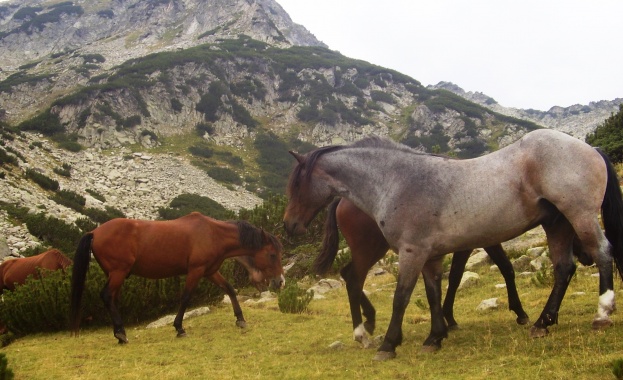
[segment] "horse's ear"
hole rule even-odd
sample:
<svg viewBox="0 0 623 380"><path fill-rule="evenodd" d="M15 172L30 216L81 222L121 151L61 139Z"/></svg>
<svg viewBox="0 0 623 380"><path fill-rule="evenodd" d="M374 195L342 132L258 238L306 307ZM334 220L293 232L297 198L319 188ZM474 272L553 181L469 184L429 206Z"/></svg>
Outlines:
<svg viewBox="0 0 623 380"><path fill-rule="evenodd" d="M304 161L304 157L301 155L293 151L289 151L290 154L297 160L299 164L303 162Z"/></svg>
<svg viewBox="0 0 623 380"><path fill-rule="evenodd" d="M263 244L268 244L270 241L270 239L268 235L264 229L262 228L261 227L261 232Z"/></svg>

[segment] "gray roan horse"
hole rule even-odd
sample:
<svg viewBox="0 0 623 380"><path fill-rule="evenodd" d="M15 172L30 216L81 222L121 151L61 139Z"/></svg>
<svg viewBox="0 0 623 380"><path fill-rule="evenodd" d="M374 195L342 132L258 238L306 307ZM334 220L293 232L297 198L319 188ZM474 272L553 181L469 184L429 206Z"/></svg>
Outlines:
<svg viewBox="0 0 623 380"><path fill-rule="evenodd" d="M520 140L498 151L475 159L455 160L437 156L417 153L408 148L385 139L371 137L349 146L334 146L317 149L304 156L292 152L298 162L290 176L287 191L289 200L284 217L284 225L289 234L302 234L316 214L337 196L347 198L376 221L391 248L399 254L399 276L393 302L393 312L384 340L374 359L383 360L395 357L396 347L402 343L402 321L414 287L421 271L432 289L426 292L433 316L430 335L425 343L448 335L441 308L441 258L447 253L494 245L513 238L538 225L544 227L554 269L554 286L543 311L530 330L531 337L546 336L549 327L557 322L559 308L576 267L573 254L597 265L600 274L598 310L593 322L594 329L611 326L610 314L615 310L613 283L613 257L619 271L623 276L623 200L615 171L605 154L566 134L550 130L538 130L527 134ZM606 233L601 230L598 217L600 208Z"/></svg>

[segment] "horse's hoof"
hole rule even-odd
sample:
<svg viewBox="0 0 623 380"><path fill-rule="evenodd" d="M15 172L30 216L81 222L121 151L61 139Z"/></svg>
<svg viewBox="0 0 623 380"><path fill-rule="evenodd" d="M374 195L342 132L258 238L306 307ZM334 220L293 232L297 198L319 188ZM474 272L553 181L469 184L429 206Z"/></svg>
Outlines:
<svg viewBox="0 0 623 380"><path fill-rule="evenodd" d="M177 338L183 338L187 336L186 332L184 331L179 332L177 334Z"/></svg>
<svg viewBox="0 0 623 380"><path fill-rule="evenodd" d="M242 320L237 320L236 322L236 326L242 329L245 329L247 326L246 321Z"/></svg>
<svg viewBox="0 0 623 380"><path fill-rule="evenodd" d="M592 324L592 328L595 330L601 330L606 329L613 325L613 322L608 318L604 318L602 319L597 319L593 320Z"/></svg>
<svg viewBox="0 0 623 380"><path fill-rule="evenodd" d="M533 325L530 329L530 337L533 338L541 338L547 336L549 333L548 329L534 326Z"/></svg>
<svg viewBox="0 0 623 380"><path fill-rule="evenodd" d="M460 330L460 326L457 324L452 324L454 325L448 325L447 327L449 332L450 331Z"/></svg>
<svg viewBox="0 0 623 380"><path fill-rule="evenodd" d="M118 339L118 343L121 344L127 344L128 342L128 340L125 334L120 332L116 332L118 333L114 333L114 337Z"/></svg>
<svg viewBox="0 0 623 380"><path fill-rule="evenodd" d="M440 350L441 346L439 345L423 345L422 348L422 352L427 353L431 353Z"/></svg>
<svg viewBox="0 0 623 380"><path fill-rule="evenodd" d="M525 316L527 317L518 317L516 320L517 324L521 325L525 325L529 323L529 317Z"/></svg>
<svg viewBox="0 0 623 380"><path fill-rule="evenodd" d="M374 357L374 361L386 361L392 359L393 359L396 357L396 353L392 351L393 352L383 351L377 351L376 355Z"/></svg>

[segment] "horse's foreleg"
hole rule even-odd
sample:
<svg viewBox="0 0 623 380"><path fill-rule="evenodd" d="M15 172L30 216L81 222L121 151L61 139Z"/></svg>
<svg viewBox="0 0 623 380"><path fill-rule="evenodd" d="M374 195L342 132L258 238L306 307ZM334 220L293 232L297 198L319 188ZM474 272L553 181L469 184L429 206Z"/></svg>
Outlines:
<svg viewBox="0 0 623 380"><path fill-rule="evenodd" d="M217 272L210 276L209 275L209 280L218 286L225 291L231 301L236 319L236 326L242 328L246 328L246 323L234 289L219 272Z"/></svg>
<svg viewBox="0 0 623 380"><path fill-rule="evenodd" d="M429 335L422 346L425 351L435 351L441 348L441 341L449 335L441 305L441 289L442 267L442 260L443 256L439 256L441 257L430 260L425 264L422 272L425 283L425 288L428 302L430 307L431 317L431 330Z"/></svg>
<svg viewBox="0 0 623 380"><path fill-rule="evenodd" d="M380 361L395 358L396 354L395 351L396 347L402 343L402 324L405 311L408 305L414 288L423 266L426 261L426 257L413 251L413 247L399 250L399 275L395 293L394 294L392 315L388 329L382 344L378 350L375 359Z"/></svg>
<svg viewBox="0 0 623 380"><path fill-rule="evenodd" d="M457 290L464 272L467 261L468 261L471 250L456 252L453 255L449 275L448 289L443 304L443 315L447 323L448 329L452 330L458 328L458 325L453 315L453 307Z"/></svg>
<svg viewBox="0 0 623 380"><path fill-rule="evenodd" d="M185 287L181 298L180 307L174 321L173 325L177 332L177 337L185 337L186 333L182 325L183 318L193 292L197 285L200 279L203 275L203 268L199 268L188 272L186 279Z"/></svg>
<svg viewBox="0 0 623 380"><path fill-rule="evenodd" d="M518 295L515 280L515 274L514 269L503 248L500 244L495 246L487 247L484 249L488 254L496 266L497 266L505 280L509 305L509 310L513 311L517 316L516 320L518 324L523 325L527 324L529 322L529 318L527 314L524 310Z"/></svg>
<svg viewBox="0 0 623 380"><path fill-rule="evenodd" d="M116 306L116 302L118 298L120 288L124 280L125 276L124 274L110 273L108 281L102 290L100 296L111 317L113 324L113 331L115 338L117 338L119 344L123 344L128 343L128 341L121 316Z"/></svg>
<svg viewBox="0 0 623 380"><path fill-rule="evenodd" d="M531 328L530 332L530 336L534 338L539 337L543 337L549 333L548 326L558 323L558 312L568 286L576 269L572 254L572 245L574 233L573 229L565 217L560 216L555 223L542 225L545 231L547 236L551 259L554 269L554 286L546 304L540 316Z"/></svg>

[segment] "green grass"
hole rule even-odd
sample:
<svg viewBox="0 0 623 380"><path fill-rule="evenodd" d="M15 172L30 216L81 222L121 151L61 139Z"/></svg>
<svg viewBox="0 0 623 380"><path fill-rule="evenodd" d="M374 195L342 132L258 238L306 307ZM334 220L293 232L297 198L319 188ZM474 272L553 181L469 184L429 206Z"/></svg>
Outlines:
<svg viewBox="0 0 623 380"><path fill-rule="evenodd" d="M422 352L421 345L429 331L428 313L415 305L418 299L425 300L422 281L418 282L403 325L405 339L396 359L381 363L372 361L375 349L364 349L352 339L350 316L345 288L326 294L326 299L312 301L306 314L284 314L279 312L276 301L258 306L241 305L249 327L245 330L237 329L230 305L219 305L209 314L184 321L189 337L178 339L172 326L146 330L143 325L127 327L130 344L119 346L113 337L111 328L86 330L76 339L65 333L33 335L19 339L0 351L5 353L17 379L151 379L209 378L222 379L315 379L338 378L367 379L482 379L487 378L520 379L537 378L566 379L613 378L610 362L622 357L623 332L618 324L603 332L592 331L590 324L596 310L598 279L590 276L595 268L580 268L571 284L560 311L559 324L550 328L550 336L540 339L529 339L527 327L516 325L514 314L507 310L505 289L497 289L493 286L504 281L499 273L483 269L480 285L459 292L454 313L461 328L452 332L440 351L431 354ZM367 279L366 289L372 292L370 299L377 308L377 335L385 332L390 316L394 277L387 274ZM518 289L525 308L533 321L537 318L551 289L534 287L528 277L517 278ZM483 312L475 311L481 299L499 297L502 304L498 310ZM332 349L327 346L338 340L344 343L343 349ZM617 279L616 293L620 295L620 280ZM620 321L621 315L614 313L614 322ZM571 295L582 290L586 295Z"/></svg>

